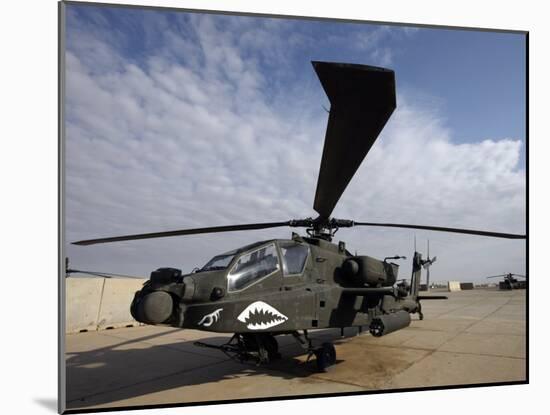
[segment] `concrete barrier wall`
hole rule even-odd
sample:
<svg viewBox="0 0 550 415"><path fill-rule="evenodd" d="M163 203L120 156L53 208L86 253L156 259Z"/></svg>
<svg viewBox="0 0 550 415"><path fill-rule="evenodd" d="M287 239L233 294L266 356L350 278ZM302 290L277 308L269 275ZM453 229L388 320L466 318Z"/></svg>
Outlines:
<svg viewBox="0 0 550 415"><path fill-rule="evenodd" d="M450 292L457 291L461 291L460 282L458 281L448 281L448 291Z"/></svg>
<svg viewBox="0 0 550 415"><path fill-rule="evenodd" d="M138 324L132 317L130 313L130 305L134 297L135 292L140 290L145 280L114 278L104 280L105 284L98 319L98 329L122 327L135 324Z"/></svg>
<svg viewBox="0 0 550 415"><path fill-rule="evenodd" d="M103 278L66 278L66 332L77 332L81 330L96 330L104 280Z"/></svg>
<svg viewBox="0 0 550 415"><path fill-rule="evenodd" d="M131 317L129 310L130 305L136 291L140 289L146 279L102 278L85 278L71 277L66 279L66 333L73 333L88 330L99 330L107 328L121 327L140 324Z"/></svg>

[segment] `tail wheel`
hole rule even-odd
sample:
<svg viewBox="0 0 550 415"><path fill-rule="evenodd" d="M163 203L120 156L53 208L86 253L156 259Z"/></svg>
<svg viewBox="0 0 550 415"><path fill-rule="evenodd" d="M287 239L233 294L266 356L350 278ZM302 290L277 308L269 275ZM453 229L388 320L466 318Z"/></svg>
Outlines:
<svg viewBox="0 0 550 415"><path fill-rule="evenodd" d="M334 364L336 360L336 354L335 349L332 343L323 343L321 347L315 352L317 367L320 372L326 372L330 366Z"/></svg>

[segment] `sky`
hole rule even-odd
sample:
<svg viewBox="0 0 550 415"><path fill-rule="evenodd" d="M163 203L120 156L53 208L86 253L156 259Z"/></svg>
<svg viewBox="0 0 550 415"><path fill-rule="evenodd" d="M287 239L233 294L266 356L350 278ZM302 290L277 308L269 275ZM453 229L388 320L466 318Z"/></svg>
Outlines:
<svg viewBox="0 0 550 415"><path fill-rule="evenodd" d="M525 234L526 214L525 128L525 37L519 34L304 20L219 15L68 4L66 22L66 180L65 207L66 241L186 228L277 221L317 216L312 207L327 121L328 100L311 66L311 60L360 63L390 68L396 72L397 108L335 208L333 216L347 219L468 228ZM526 262L525 242L474 236L405 230L360 227L339 230L334 241L345 240L350 251L381 258L397 254L407 256L400 269L402 278L410 275L414 238L421 253L430 239L430 254L439 257L431 270L431 281L484 281L485 276L510 272L525 274ZM174 266L188 272L219 253L262 239L288 238L294 229L277 229L190 236L86 246L66 245L72 268L145 276L158 267Z"/></svg>

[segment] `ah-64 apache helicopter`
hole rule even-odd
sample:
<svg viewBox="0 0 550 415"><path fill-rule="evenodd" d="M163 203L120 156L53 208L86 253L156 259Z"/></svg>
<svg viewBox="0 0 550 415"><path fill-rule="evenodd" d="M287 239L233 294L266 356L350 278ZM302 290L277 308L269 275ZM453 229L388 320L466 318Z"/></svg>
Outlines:
<svg viewBox="0 0 550 415"><path fill-rule="evenodd" d="M187 275L175 268L160 268L153 272L131 304L131 313L136 320L144 323L234 334L230 341L221 346L196 343L201 346L216 348L235 358L265 363L279 356L276 335L292 334L311 356L315 353L318 369L324 370L336 361L335 349L331 343L314 346L308 336L308 330L368 326L373 336L381 336L409 326L413 313L421 313L421 300L447 298L439 296L419 296L421 267L426 264L420 253L414 252L411 283L398 282L398 265L390 261L404 258L397 255L380 260L364 255L353 255L347 250L344 242L331 243L338 228L357 226L379 226L439 231L515 239L526 238L521 235L463 229L388 223L355 222L351 220L331 218L331 213L343 192L396 107L394 71L382 68L355 64L312 62L331 105L314 204L318 217L277 222L220 226L111 237L73 242L79 245L175 236L284 227L306 227L307 237L293 233L292 239L277 239L258 242L215 256L204 266Z"/></svg>
<svg viewBox="0 0 550 415"><path fill-rule="evenodd" d="M523 289L527 289L527 280L519 280L513 277L517 277L525 279L526 277L522 275L510 273L506 273L508 274L504 274L487 277L486 278L503 278L503 280L499 282L499 289L502 290Z"/></svg>

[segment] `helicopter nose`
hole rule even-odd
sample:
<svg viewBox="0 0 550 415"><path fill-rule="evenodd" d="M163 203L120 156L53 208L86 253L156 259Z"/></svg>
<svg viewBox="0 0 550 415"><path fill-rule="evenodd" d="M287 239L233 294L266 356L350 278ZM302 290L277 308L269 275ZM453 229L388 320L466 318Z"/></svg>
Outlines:
<svg viewBox="0 0 550 415"><path fill-rule="evenodd" d="M164 291L152 291L135 297L131 309L131 313L136 320L148 324L159 324L167 321L172 315L174 308L174 304L172 296L168 293Z"/></svg>

